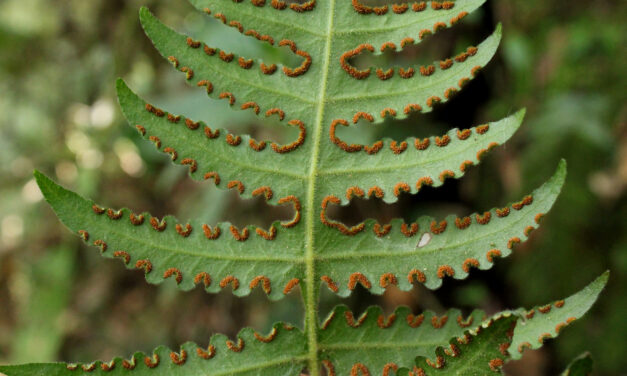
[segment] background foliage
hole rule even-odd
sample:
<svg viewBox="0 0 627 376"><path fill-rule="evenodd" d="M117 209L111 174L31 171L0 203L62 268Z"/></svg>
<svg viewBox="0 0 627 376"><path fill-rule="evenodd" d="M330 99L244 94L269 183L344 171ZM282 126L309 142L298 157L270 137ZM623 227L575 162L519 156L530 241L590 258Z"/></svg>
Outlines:
<svg viewBox="0 0 627 376"><path fill-rule="evenodd" d="M124 76L132 87L156 104L240 132L247 131L267 139L292 139L291 135L264 135L274 130L256 125L252 116L237 111L238 123L226 122L227 103L208 101L202 93L186 87L146 40L136 19L139 6L148 5L166 23L233 52L268 56L276 53L202 16L183 0L0 0L0 110L0 240L0 362L108 359L165 344L175 347L188 340L205 342L213 331L233 336L244 325L266 332L277 319L300 323L302 314L296 297L270 304L259 290L251 298L239 299L228 293L208 295L199 289L179 294L171 283L158 287L145 284L142 273L125 271L116 261L104 260L65 230L42 200L30 173L35 166L70 188L113 207L128 206L160 216L170 212L181 218L199 217L210 223L227 219L239 226L250 223L264 225L289 215L258 200L241 200L232 192L220 192L210 184L194 183L185 177L186 168L173 166L124 123L114 98L114 77ZM510 375L555 374L585 348L591 351L597 374L616 374L627 368L626 360L619 351L627 335L625 287L627 280L627 113L623 67L627 31L620 15L627 15L627 4L618 0L570 1L509 0L488 2L478 13L434 42L387 59L431 61L488 36L498 19L504 23L504 40L495 60L461 94L433 114L391 124L396 137L441 134L452 126L466 126L497 118L526 106L527 120L515 137L462 179L391 205L360 201L337 214L347 222L357 222L375 205L383 212L382 221L397 216L413 219L422 214L465 214L499 205L539 186L563 156L569 161L569 175L564 191L543 227L508 259L498 261L494 270L473 273L465 282L449 280L435 293L420 289L407 294L391 290L379 298L360 291L342 302L358 313L371 304L381 304L388 313L398 304L443 312L447 307L481 308L489 312L521 305L529 307L573 293L608 268L613 272L607 289L586 319L564 331L559 340L509 365ZM323 313L341 300L323 294ZM361 137L378 137L364 127Z"/></svg>

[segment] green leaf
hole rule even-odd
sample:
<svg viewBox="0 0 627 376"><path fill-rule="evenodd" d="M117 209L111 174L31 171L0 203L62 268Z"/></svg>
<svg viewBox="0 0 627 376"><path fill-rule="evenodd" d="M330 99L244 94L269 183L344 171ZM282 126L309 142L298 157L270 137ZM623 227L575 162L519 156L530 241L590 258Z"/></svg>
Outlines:
<svg viewBox="0 0 627 376"><path fill-rule="evenodd" d="M482 4L485 0L464 0L376 8L361 6L359 1L330 0L288 4L281 1L190 0L194 6L245 34L277 47L286 47L302 60L299 66L283 66L221 51L172 30L143 7L139 14L143 28L159 52L184 74L185 81L208 94L210 100L228 100L233 109L252 111L262 119L275 116L283 126L299 128L299 138L285 145L215 129L209 120L205 123L174 114L145 102L120 80L117 85L120 105L130 124L176 162L188 166L194 180L212 179L219 187L238 190L245 197L263 195L271 205L292 204L296 215L289 223L274 222L269 230L251 226L239 229L229 223L209 224L196 220L184 222L168 216L162 219L121 210L103 208L61 187L40 173L34 174L45 197L64 224L87 241L101 248L104 257L118 257L130 268L143 268L150 283L160 283L169 278L186 291L199 284L211 293L230 286L239 297L247 294L254 288L261 288L273 299L278 299L300 285L305 307L305 331L286 334L285 346L275 352L266 350L280 342L281 334L270 344L256 344L239 354L225 354L224 364L210 370L230 374L295 374L306 365L310 374L318 375L321 360L335 363L341 372L355 368L355 351L343 350L350 343L371 346L364 361L378 371L393 361L402 366L417 355L431 356L436 346L461 333L453 321L433 332L427 324L415 330L402 330L401 320L385 329L373 321L378 311L372 308L360 328L348 328L344 322L330 321L328 329L319 326L317 314L318 291L322 281L333 291L344 297L360 283L376 294L393 284L406 291L417 281L432 289L439 287L444 277L465 278L471 268L490 269L495 257L506 257L516 243L524 241L557 199L567 171L563 161L553 177L531 195L506 207L466 218L447 217L444 221L422 216L412 225L395 219L388 227L369 220L350 228L327 215L329 205L344 205L353 197L375 197L394 203L403 192L415 194L425 185L439 186L448 178L460 178L469 167L478 163L489 150L507 141L520 126L525 111L496 122L423 140L411 138L401 142L385 139L370 145L346 144L335 132L338 126L350 127L364 119L375 126L388 118L403 119L413 112L430 112L439 103L447 101L493 57L501 39L501 25L479 45L425 67L375 67L359 71L351 62L359 53L380 53L389 48L396 50L453 25ZM473 333L472 344L458 346L460 356L446 357L440 348L436 354L447 362L438 372L485 373L486 367L497 370L505 356L506 335L517 316L507 312L488 326ZM183 367L164 362L163 372L199 372L190 357ZM378 340L390 344L405 344L391 352L373 353ZM245 329L241 335L248 344L254 335ZM168 349L157 349L162 361L168 357ZM187 344L185 350L191 354L195 345ZM213 336L223 347L226 339ZM339 308L335 314L346 315L345 308ZM426 359L419 359L417 367L423 367ZM398 310L397 315L409 315L408 311ZM117 364L113 372L125 372ZM281 363L269 361L280 355Z"/></svg>
<svg viewBox="0 0 627 376"><path fill-rule="evenodd" d="M564 376L591 376L593 369L593 362L592 358L590 354L586 352L573 360L569 365L565 371L560 375Z"/></svg>
<svg viewBox="0 0 627 376"><path fill-rule="evenodd" d="M541 347L546 340L557 337L559 332L574 321L582 317L592 306L607 283L609 276L609 271L606 271L594 281L580 291L565 299L561 300L542 306L535 307L528 311L520 311L521 319L515 330L511 353L513 359L520 359L525 349L537 349Z"/></svg>
<svg viewBox="0 0 627 376"><path fill-rule="evenodd" d="M265 276L269 280L257 279L256 285L265 289L274 300L284 296L284 287L294 278L302 278L304 266L300 249L295 249L294 245L300 242L295 232L285 231L277 221L274 225L278 234L274 241L269 241L257 235L254 227L248 226L249 236L248 241L237 241L232 236L229 222L211 226L210 234L215 234L218 227L222 234L215 240L208 239L201 223L193 221L189 224L192 229L190 235L182 236L175 226L180 224L183 235L187 230L186 223L181 223L171 216L157 219L147 214L134 214L128 209L116 210L104 208L102 214L97 214L98 206L74 193L61 187L37 171L35 177L44 196L64 224L90 244L100 247L103 256L109 258L117 257L129 268L137 268L145 271L147 280L152 283L161 283L168 278L184 290L189 290L200 284L211 292L218 292L221 288L232 287L237 296L247 295L251 289L251 283L259 276ZM165 230L157 231L152 222L159 226L165 222ZM131 215L135 217L135 224L143 216L142 224L134 225ZM246 231L240 228L239 233Z"/></svg>
<svg viewBox="0 0 627 376"><path fill-rule="evenodd" d="M319 340L320 358L324 360L328 368L332 368L339 375L348 375L357 363L369 370L371 374L381 374L401 366L410 366L417 356L432 357L438 346L445 344L452 338L462 337L467 328L477 327L485 318L485 313L477 310L467 317L463 316L459 310L451 310L440 316L428 311L416 316L407 307L399 307L390 315L384 315L380 307L371 307L360 316L355 317L347 307L341 306L335 309L325 321L319 332Z"/></svg>
<svg viewBox="0 0 627 376"><path fill-rule="evenodd" d="M504 361L508 356L507 350L511 342L512 332L516 323L516 317L506 315L483 323L477 330L468 332L463 338L450 340L448 348L437 348L435 360L423 357L418 357L412 374L408 369L400 369L397 375L458 375L481 376L499 373Z"/></svg>
<svg viewBox="0 0 627 376"><path fill-rule="evenodd" d="M210 375L214 376L227 375L297 375L306 365L307 356L305 336L300 330L281 324L276 324L270 333L261 334L249 329L242 330L234 341L222 335L214 335L206 347L186 342L178 351L159 346L152 354L137 353L128 359L118 358L105 362L99 361L87 364L33 364L14 366L0 366L0 371L8 376L46 376L107 375L111 376L126 375L132 370L132 375L167 376Z"/></svg>

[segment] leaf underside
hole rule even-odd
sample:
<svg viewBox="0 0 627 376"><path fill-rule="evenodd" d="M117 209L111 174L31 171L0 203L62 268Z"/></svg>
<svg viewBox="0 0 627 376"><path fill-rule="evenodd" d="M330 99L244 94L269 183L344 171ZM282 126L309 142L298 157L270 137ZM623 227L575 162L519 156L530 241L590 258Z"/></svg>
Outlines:
<svg viewBox="0 0 627 376"><path fill-rule="evenodd" d="M485 66L495 54L501 38L501 26L476 47L470 46L459 54L425 66L355 68L352 59L361 54L379 54L388 49L399 50L448 28L482 5L485 0L439 1L373 8L351 1L316 1L288 4L281 1L189 0L198 9L262 43L289 49L302 60L299 66L290 67L221 51L170 29L143 7L139 14L143 28L159 52L181 73L186 81L216 100L227 100L234 110L252 111L262 119L273 117L283 126L297 128L299 136L285 145L213 128L210 119L204 121L169 112L144 101L120 79L116 87L123 114L142 136L177 163L188 167L194 180L213 180L218 187L237 190L243 197L263 196L271 205L291 205L296 213L290 221L275 222L268 228L186 220L102 207L58 185L41 173L34 173L42 192L62 222L86 242L99 248L104 257L120 259L128 268L143 269L150 284L170 280L185 291L200 285L211 293L230 287L236 296L245 296L258 287L276 301L300 286L306 311L304 332L279 323L265 336L245 328L234 341L215 335L206 349L190 343L175 352L165 348L108 363L0 367L7 375L125 374L132 368L136 374L173 375L193 374L294 375L306 368L315 376L323 364L329 374L392 373L402 366L411 368L406 372L485 374L486 368L496 373L507 356L506 345L522 343L546 324L529 318L511 339L508 333L520 315L511 311L484 322L479 310L466 319L455 309L440 318L429 312L416 316L403 307L387 317L374 307L358 318L341 306L322 325L318 321L316 304L321 283L340 296L348 296L358 283L378 295L394 284L406 292L417 282L435 290L445 277L466 278L472 268L490 269L496 258L508 256L515 245L525 241L557 199L566 175L565 161L545 184L516 203L466 217L420 218L413 224L397 219L385 225L370 219L351 227L327 216L329 205L346 205L353 197L378 198L391 204L403 193L416 194L425 186L440 187L448 178L460 178L490 151L510 139L523 121L524 110L502 120L423 139L381 140L370 145L350 144L338 137L338 127L352 127L361 120L376 126L387 118L402 119L414 112L426 113L455 94ZM590 293L578 299L584 308L561 308L576 318L585 312L597 296ZM550 313L550 320L564 320L563 315ZM470 338L470 344L458 343L458 337Z"/></svg>
<svg viewBox="0 0 627 376"><path fill-rule="evenodd" d="M580 318L592 305L607 282L609 273L605 273L581 291L566 299L533 309L545 311L532 319L526 318L530 311L523 309L502 312L488 319L484 311L476 310L466 317L455 308L439 316L429 311L414 315L407 307L400 307L388 316L378 307L370 307L362 315L355 315L345 306L337 306L316 330L318 338L317 351L320 361L330 375L347 375L359 371L363 374L406 374L403 366L417 376L420 368L428 374L445 374L483 375L498 372L503 362L516 356L518 343L522 343L535 336L534 331L544 331L553 326L553 321L569 317ZM308 366L308 345L305 333L289 324L277 323L269 333L260 333L248 328L242 330L234 340L219 334L212 336L207 346L187 343L176 350L160 347L150 354L137 353L128 358L116 358L111 361L75 364L31 364L16 366L0 366L0 371L8 376L37 375L55 376L78 375L112 375L125 374L132 370L135 375L208 375L295 375ZM552 320L538 320L544 316Z"/></svg>

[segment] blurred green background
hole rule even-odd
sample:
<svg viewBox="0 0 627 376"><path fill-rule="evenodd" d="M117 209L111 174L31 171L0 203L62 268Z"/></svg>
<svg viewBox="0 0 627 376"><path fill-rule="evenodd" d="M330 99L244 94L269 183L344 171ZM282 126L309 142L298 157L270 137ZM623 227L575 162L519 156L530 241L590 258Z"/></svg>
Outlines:
<svg viewBox="0 0 627 376"><path fill-rule="evenodd" d="M0 0L0 173L0 362L106 360L164 344L175 347L189 339L205 345L213 332L234 336L244 325L266 331L275 320L303 321L297 295L272 305L259 290L243 300L226 293L210 296L201 291L178 292L171 281L160 286L147 285L140 271L126 271L118 261L101 259L96 250L85 247L59 223L42 199L31 173L37 167L64 185L109 207L130 207L160 216L171 212L180 218L201 217L209 223L227 219L237 224L266 224L287 214L258 200L245 200L207 184L190 182L185 168L173 166L122 119L114 94L114 78L123 76L133 89L159 106L237 132L253 133L261 139L291 139L270 124L260 123L247 112L231 111L225 103L208 100L202 90L187 87L178 73L159 57L141 31L136 15L140 6L147 5L166 23L212 45L270 61L292 62L286 51L264 46L196 12L183 0ZM606 269L612 270L610 283L592 312L538 352L528 352L522 360L508 365L509 375L554 375L583 350L591 351L598 375L626 374L627 360L622 351L627 344L627 109L625 76L627 1L553 0L492 1L453 29L406 51L373 59L375 64L428 62L452 55L488 36L499 20L504 26L504 41L495 59L461 94L429 115L384 124L375 131L362 125L345 136L368 138L438 135L453 127L466 127L502 118L524 106L528 111L524 126L507 145L496 150L463 179L390 205L358 200L335 214L350 223L371 215L384 220L399 216L412 219L420 215L466 214L502 205L537 187L551 175L561 157L568 159L569 175L563 194L539 232L489 272L475 272L467 281L447 281L442 289L432 292L417 288L409 293L390 290L380 297L359 291L346 301L323 293L322 312L341 302L360 312L369 304L380 304L389 312L398 304L439 311L454 306L491 312L506 308L536 305L573 294Z"/></svg>

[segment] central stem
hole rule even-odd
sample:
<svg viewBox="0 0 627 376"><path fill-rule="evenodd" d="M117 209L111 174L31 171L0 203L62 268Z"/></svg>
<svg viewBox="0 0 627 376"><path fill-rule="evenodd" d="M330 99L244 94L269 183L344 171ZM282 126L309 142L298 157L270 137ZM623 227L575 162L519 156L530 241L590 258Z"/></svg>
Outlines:
<svg viewBox="0 0 627 376"><path fill-rule="evenodd" d="M327 25L325 46L322 69L322 85L319 93L316 120L314 125L313 146L313 152L308 177L308 187L305 207L306 215L306 252L305 256L306 270L305 286L303 294L305 309L305 328L307 336L309 367L310 376L320 376L320 370L318 356L318 305L319 283L316 277L315 266L314 234L315 220L315 193L318 174L318 165L321 139L323 124L328 75L330 65L333 23L334 19L335 0L328 0L329 12Z"/></svg>

